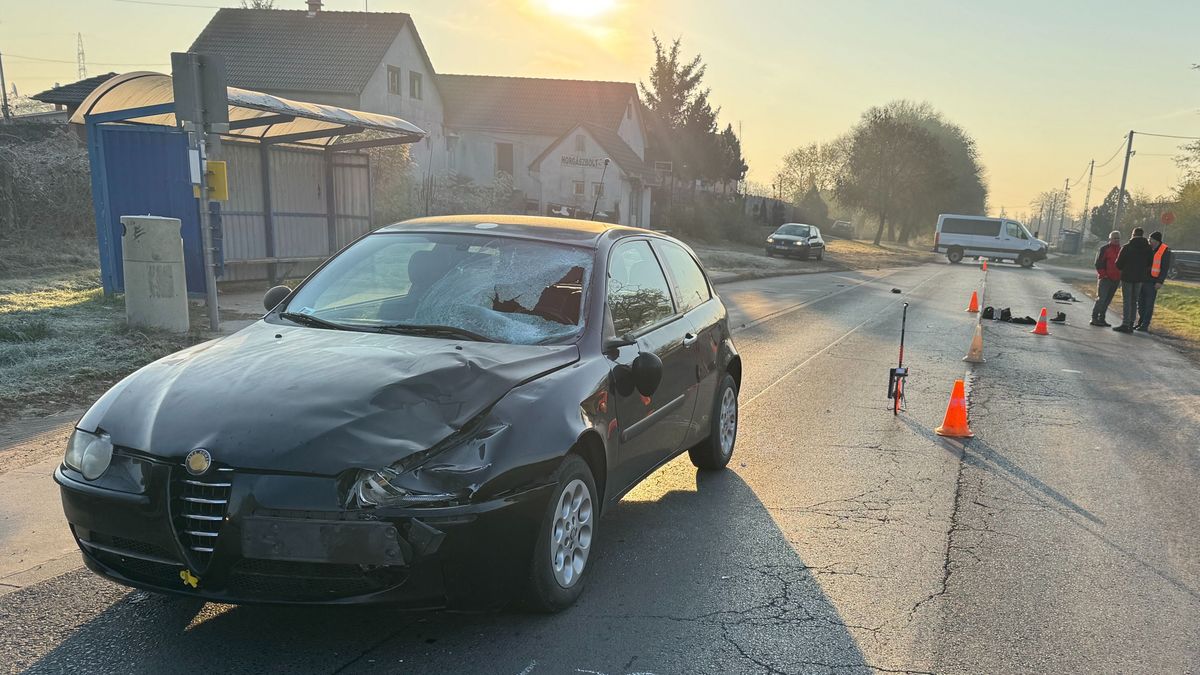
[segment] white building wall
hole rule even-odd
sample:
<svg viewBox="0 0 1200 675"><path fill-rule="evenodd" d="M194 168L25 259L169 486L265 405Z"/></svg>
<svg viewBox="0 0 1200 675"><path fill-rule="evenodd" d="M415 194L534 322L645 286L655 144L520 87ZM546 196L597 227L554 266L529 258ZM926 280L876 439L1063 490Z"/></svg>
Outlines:
<svg viewBox="0 0 1200 675"><path fill-rule="evenodd" d="M496 169L496 143L511 143L513 147L514 188L524 193L527 199L540 199L541 185L530 169L530 163L557 139L553 136L534 135L512 132L468 129L450 129L449 133L458 137L452 144L456 149L449 163L451 171L467 177L479 185L491 185Z"/></svg>
<svg viewBox="0 0 1200 675"><path fill-rule="evenodd" d="M644 159L646 155L646 139L638 104L637 106L632 98L627 104L626 112L622 119L617 131L618 135L640 156Z"/></svg>
<svg viewBox="0 0 1200 675"><path fill-rule="evenodd" d="M416 125L427 132L428 139L410 147L414 161L424 170L431 161L434 174L447 172L447 143L445 134L443 102L436 86L435 76L426 65L411 25L405 25L370 78L360 97L358 106L361 110L399 117ZM402 76L400 92L394 94L389 91L388 66L400 68ZM410 97L410 74L414 72L421 75L421 99Z"/></svg>
<svg viewBox="0 0 1200 675"><path fill-rule="evenodd" d="M604 188L597 207L598 211L609 212L618 208L620 224L630 224L630 209L631 189L629 180L615 162L610 162L606 172L603 167L603 159L608 155L588 133L580 131L585 139L583 152L579 152L576 147L576 134L571 134L549 152L539 165L538 177L541 187L540 211L544 213L549 203L570 205L590 215L595 202L593 186L603 178ZM581 197L575 195L575 184L578 180L584 183L584 193ZM573 158L579 158L586 161L578 162ZM571 158L564 162L564 157Z"/></svg>

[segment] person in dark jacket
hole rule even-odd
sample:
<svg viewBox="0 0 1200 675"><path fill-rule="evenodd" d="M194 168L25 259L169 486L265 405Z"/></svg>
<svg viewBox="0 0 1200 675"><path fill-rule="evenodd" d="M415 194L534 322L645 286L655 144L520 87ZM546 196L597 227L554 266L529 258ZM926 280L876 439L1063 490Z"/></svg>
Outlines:
<svg viewBox="0 0 1200 675"><path fill-rule="evenodd" d="M1092 317L1090 325L1106 327L1111 326L1106 320L1107 310L1121 282L1121 273L1115 264L1121 248L1121 236L1119 231L1112 231L1109 236L1108 242L1099 249L1095 262L1098 277L1097 288L1097 299L1092 310Z"/></svg>
<svg viewBox="0 0 1200 675"><path fill-rule="evenodd" d="M1121 279L1123 310L1123 323L1113 328L1114 331L1129 333L1133 332L1137 318L1137 309L1143 283L1149 282L1152 253L1149 243L1145 237L1143 228L1138 227L1132 231L1130 239L1121 249L1115 264L1121 272Z"/></svg>
<svg viewBox="0 0 1200 675"><path fill-rule="evenodd" d="M1142 285L1139 298L1139 320L1134 329L1144 332L1148 331L1153 312L1158 290L1162 288L1163 284L1168 278L1172 255L1170 250L1162 241L1162 233L1157 231L1150 234L1149 243L1152 253L1148 281Z"/></svg>

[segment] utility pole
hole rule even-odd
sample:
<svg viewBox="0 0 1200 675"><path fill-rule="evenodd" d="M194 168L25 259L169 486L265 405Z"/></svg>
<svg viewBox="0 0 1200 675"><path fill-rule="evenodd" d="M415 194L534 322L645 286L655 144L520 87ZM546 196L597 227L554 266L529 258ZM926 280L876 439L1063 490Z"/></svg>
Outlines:
<svg viewBox="0 0 1200 675"><path fill-rule="evenodd" d="M0 54L0 112L2 112L3 120L7 122L11 119L11 114L8 100L7 89L4 73L2 58L2 54Z"/></svg>
<svg viewBox="0 0 1200 675"><path fill-rule="evenodd" d="M87 78L86 58L85 55L83 42L81 33L77 33L77 71L78 79L82 80Z"/></svg>
<svg viewBox="0 0 1200 675"><path fill-rule="evenodd" d="M1080 240L1082 244L1085 233L1090 232L1090 213L1089 209L1093 175L1095 162L1093 158L1089 164L1088 175L1088 182L1085 196L1085 200L1083 210L1083 224L1081 228L1081 235Z"/></svg>
<svg viewBox="0 0 1200 675"><path fill-rule="evenodd" d="M1119 222L1126 189L1127 176L1131 157L1133 153L1132 146L1134 131L1130 130L1128 134L1127 149L1124 161L1124 165L1118 195L1118 199L1115 208L1113 222L1113 230L1119 230Z"/></svg>
<svg viewBox="0 0 1200 675"><path fill-rule="evenodd" d="M1070 200L1069 196L1070 182L1068 177L1064 182L1064 202L1060 213L1059 220L1058 235L1061 240L1064 224L1065 215L1069 207Z"/></svg>

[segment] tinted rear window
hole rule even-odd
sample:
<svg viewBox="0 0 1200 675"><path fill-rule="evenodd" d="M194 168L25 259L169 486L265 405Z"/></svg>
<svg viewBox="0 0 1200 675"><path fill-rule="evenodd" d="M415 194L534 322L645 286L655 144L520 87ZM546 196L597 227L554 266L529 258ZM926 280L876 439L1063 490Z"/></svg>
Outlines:
<svg viewBox="0 0 1200 675"><path fill-rule="evenodd" d="M942 224L941 233L970 235L995 236L1000 235L1000 220L981 220L958 218L944 218Z"/></svg>

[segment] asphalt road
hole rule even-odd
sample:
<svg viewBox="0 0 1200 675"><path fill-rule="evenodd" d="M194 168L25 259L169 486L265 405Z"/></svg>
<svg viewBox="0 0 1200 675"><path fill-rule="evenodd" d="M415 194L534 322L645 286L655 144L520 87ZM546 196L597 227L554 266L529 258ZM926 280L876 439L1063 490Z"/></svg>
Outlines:
<svg viewBox="0 0 1200 675"><path fill-rule="evenodd" d="M382 608L314 608L228 607L129 591L78 569L30 582L28 574L0 597L0 672L219 672L756 673L910 671L937 672L1200 672L1200 371L1154 337L1087 327L1090 304L1057 305L1049 295L1064 284L1047 272L992 264L984 302L1034 316L1042 306L1067 312L1070 322L1039 338L1022 326L985 322L985 365L961 363L975 322L962 308L983 279L976 266L933 264L892 272L819 274L722 285L745 361L740 437L730 471L700 475L684 457L661 469L601 521L589 586L576 606L559 615L402 613ZM907 412L895 419L885 407L886 370L894 364L902 301L910 302L906 356L911 368ZM974 439L962 443L935 437L954 380L967 374ZM55 493L31 456L0 477L3 486L32 481L44 489L31 497L42 510ZM31 521L11 512L20 500L0 496L8 528L0 530L0 550L30 538ZM24 565L55 550L30 544Z"/></svg>

